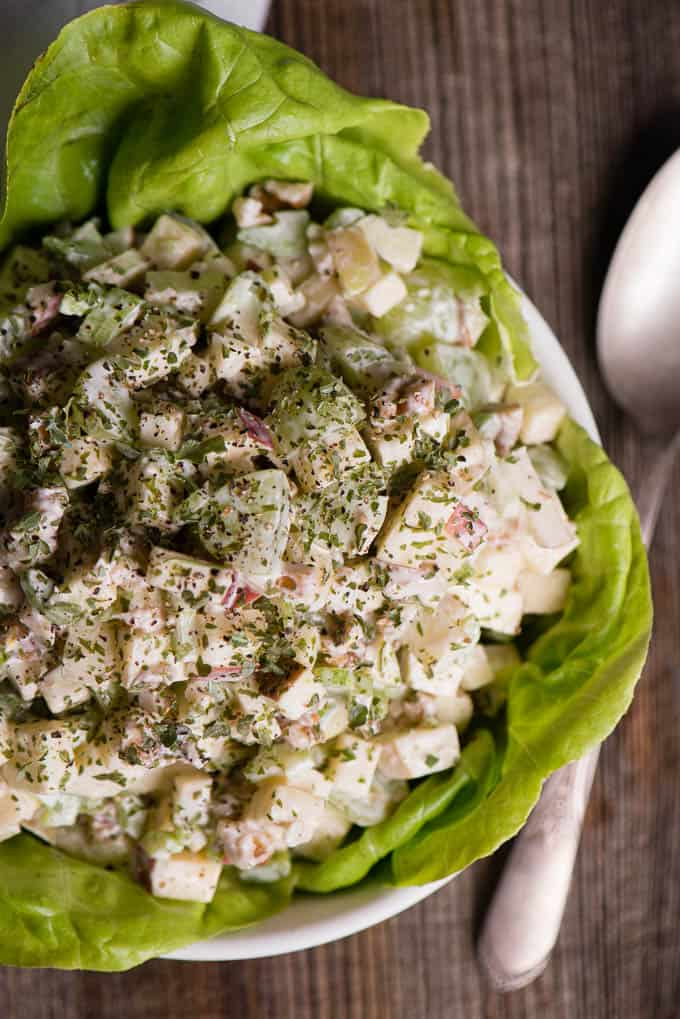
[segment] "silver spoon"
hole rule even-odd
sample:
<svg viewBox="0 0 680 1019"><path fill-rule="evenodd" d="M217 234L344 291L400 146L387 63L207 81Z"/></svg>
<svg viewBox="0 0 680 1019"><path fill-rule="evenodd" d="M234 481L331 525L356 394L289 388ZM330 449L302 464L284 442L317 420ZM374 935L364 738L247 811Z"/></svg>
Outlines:
<svg viewBox="0 0 680 1019"><path fill-rule="evenodd" d="M621 236L608 272L599 307L597 335L600 368L611 395L636 421L641 431L666 441L665 447L648 472L638 499L644 545L650 546L663 497L680 445L680 150L661 168L639 200ZM525 986L543 972L559 934L600 747L552 775L544 786L540 800L515 842L486 914L478 947L478 959L491 985L505 992Z"/></svg>

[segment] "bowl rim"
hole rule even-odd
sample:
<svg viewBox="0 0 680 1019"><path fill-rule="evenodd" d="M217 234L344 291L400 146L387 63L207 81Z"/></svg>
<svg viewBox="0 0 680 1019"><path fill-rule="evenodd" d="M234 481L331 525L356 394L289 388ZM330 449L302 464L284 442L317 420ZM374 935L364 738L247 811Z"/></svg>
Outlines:
<svg viewBox="0 0 680 1019"><path fill-rule="evenodd" d="M162 957L167 959L191 961L232 961L271 957L312 948L350 936L395 916L431 895L452 881L456 874L439 881L420 886L389 888L369 880L354 888L327 895L300 894L282 911L252 926L220 935L185 947ZM571 363L552 329L526 294L518 287L521 297L521 309L527 323L533 353L540 365L542 378L556 391L572 418L583 427L594 441L600 442L599 432L587 397Z"/></svg>

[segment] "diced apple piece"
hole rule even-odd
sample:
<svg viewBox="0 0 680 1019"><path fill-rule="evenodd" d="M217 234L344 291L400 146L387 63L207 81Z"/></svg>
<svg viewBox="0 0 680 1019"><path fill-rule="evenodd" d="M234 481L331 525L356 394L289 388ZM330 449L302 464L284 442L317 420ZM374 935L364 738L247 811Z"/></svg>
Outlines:
<svg viewBox="0 0 680 1019"><path fill-rule="evenodd" d="M0 611L9 614L20 606L23 600L23 594L16 574L7 566L0 564Z"/></svg>
<svg viewBox="0 0 680 1019"><path fill-rule="evenodd" d="M256 343L247 341L237 336L216 334L210 338L207 356L213 378L220 379L228 383L230 390L240 396L262 371L265 365L264 353Z"/></svg>
<svg viewBox="0 0 680 1019"><path fill-rule="evenodd" d="M483 627L500 633L514 636L519 632L523 613L523 602L519 591L513 588L498 587L492 584L473 584L461 595L464 599Z"/></svg>
<svg viewBox="0 0 680 1019"><path fill-rule="evenodd" d="M313 184L309 182L295 182L275 180L264 181L263 190L282 203L298 209L308 206L313 196Z"/></svg>
<svg viewBox="0 0 680 1019"><path fill-rule="evenodd" d="M395 471L403 465L409 463L413 460L417 438L417 430L410 421L406 420L386 430L372 428L367 430L366 439L375 460L383 467L391 472Z"/></svg>
<svg viewBox="0 0 680 1019"><path fill-rule="evenodd" d="M322 489L333 483L341 477L344 472L371 461L370 454L357 429L352 427L328 431L321 442L302 443L291 457L297 479L305 490L312 491Z"/></svg>
<svg viewBox="0 0 680 1019"><path fill-rule="evenodd" d="M470 588L478 588L485 593L493 589L515 589L518 575L522 567L522 553L515 543L488 543L480 551L474 562L474 572L470 580ZM460 595L464 599L465 587Z"/></svg>
<svg viewBox="0 0 680 1019"><path fill-rule="evenodd" d="M207 322L223 296L226 282L224 274L213 269L206 269L201 272L192 268L192 271L168 270L151 271L147 275L146 280L145 299L152 304L174 309L184 314Z"/></svg>
<svg viewBox="0 0 680 1019"><path fill-rule="evenodd" d="M233 572L223 568L212 562L202 560L154 545L150 552L146 577L148 583L153 587L162 590L171 590L185 602L197 601L207 594L219 600L225 596L233 581Z"/></svg>
<svg viewBox="0 0 680 1019"><path fill-rule="evenodd" d="M21 821L19 808L16 799L5 785L0 794L0 842L4 841L20 833L21 829Z"/></svg>
<svg viewBox="0 0 680 1019"><path fill-rule="evenodd" d="M466 691L458 690L454 695L439 695L434 698L434 715L442 723L454 725L459 729L464 728L472 718L474 706L471 696Z"/></svg>
<svg viewBox="0 0 680 1019"><path fill-rule="evenodd" d="M451 424L451 430L456 436L456 462L455 467L456 491L463 496L485 475L494 460L494 450L492 442L480 434L469 415L465 412L460 412L453 420Z"/></svg>
<svg viewBox="0 0 680 1019"><path fill-rule="evenodd" d="M307 842L296 847L296 855L315 861L321 861L325 859L340 845L352 826L346 815L331 804L326 804L313 837Z"/></svg>
<svg viewBox="0 0 680 1019"><path fill-rule="evenodd" d="M457 594L483 626L501 633L516 634L520 626L522 613L522 600L517 589L517 579L523 564L520 548L516 544L500 545L490 543L481 550L475 562L471 576L455 588Z"/></svg>
<svg viewBox="0 0 680 1019"><path fill-rule="evenodd" d="M358 221L357 225L363 232L371 245L380 257L394 267L396 271L406 273L410 272L415 268L421 253L423 241L423 236L421 232L407 227L399 226L391 227L382 216L369 215Z"/></svg>
<svg viewBox="0 0 680 1019"><path fill-rule="evenodd" d="M156 404L153 411L140 411L140 436L143 444L149 447L162 448L174 452L178 450L182 442L186 416L184 411L180 406L167 402Z"/></svg>
<svg viewBox="0 0 680 1019"><path fill-rule="evenodd" d="M419 426L421 431L428 435L440 444L444 442L449 432L451 423L451 418L450 414L440 409L435 409L419 418Z"/></svg>
<svg viewBox="0 0 680 1019"><path fill-rule="evenodd" d="M162 269L184 269L194 261L206 254L214 244L211 238L199 225L178 216L164 214L158 218L145 240L140 250L143 257Z"/></svg>
<svg viewBox="0 0 680 1019"><path fill-rule="evenodd" d="M569 466L563 458L552 446L545 444L539 444L528 448L529 457L544 487L556 491L560 491L566 486L569 474Z"/></svg>
<svg viewBox="0 0 680 1019"><path fill-rule="evenodd" d="M432 669L427 669L416 655L410 650L405 650L402 654L403 677L410 688L435 695L440 694L444 695L453 693L461 677L461 669L458 665L454 668L449 667L441 671Z"/></svg>
<svg viewBox="0 0 680 1019"><path fill-rule="evenodd" d="M260 613L253 609L229 613L215 611L211 614L201 615L202 631L199 644L201 658L204 663L214 669L234 668L251 663L260 649L262 637L261 633L263 618ZM235 633L241 633L238 642L231 641Z"/></svg>
<svg viewBox="0 0 680 1019"><path fill-rule="evenodd" d="M62 447L60 458L60 472L68 489L73 489L89 484L108 473L112 465L111 447L90 437L71 439L69 443Z"/></svg>
<svg viewBox="0 0 680 1019"><path fill-rule="evenodd" d="M262 225L240 228L238 232L238 240L262 249L275 257L298 257L306 253L306 229L309 222L309 215L305 210L288 210L273 212L273 222Z"/></svg>
<svg viewBox="0 0 680 1019"><path fill-rule="evenodd" d="M423 726L385 736L377 741L381 747L379 769L387 778L402 779L413 779L444 770L451 767L460 756L460 746L456 726L449 724L432 727Z"/></svg>
<svg viewBox="0 0 680 1019"><path fill-rule="evenodd" d="M271 295L275 308L280 315L287 318L303 308L306 302L304 295L298 291L294 290L290 278L278 265L264 271L261 275Z"/></svg>
<svg viewBox="0 0 680 1019"><path fill-rule="evenodd" d="M485 645L485 651L489 665L494 675L494 677L507 668L514 668L519 665L521 661L520 656L514 644L507 643L505 644L491 644Z"/></svg>
<svg viewBox="0 0 680 1019"><path fill-rule="evenodd" d="M346 228L330 231L326 236L329 249L344 293L353 296L365 291L381 280L381 273L378 257L361 230L354 225Z"/></svg>
<svg viewBox="0 0 680 1019"><path fill-rule="evenodd" d="M181 365L177 374L177 381L185 392L194 397L199 397L217 380L213 365L209 358L196 354L192 351Z"/></svg>
<svg viewBox="0 0 680 1019"><path fill-rule="evenodd" d="M155 685L165 685L185 679L181 668L172 651L174 634L170 629L158 629L154 632L133 628L126 628L122 638L123 666L121 681L127 690L143 689L151 676Z"/></svg>
<svg viewBox="0 0 680 1019"><path fill-rule="evenodd" d="M127 715L116 712L106 717L94 740L85 739L77 744L74 754L74 761L68 761L61 776L57 771L54 787L44 791L51 792L62 792L94 799L119 796L121 792L143 794L156 793L168 783L168 767L165 760L153 765L133 764L122 754ZM65 719L55 723L61 727L71 724L75 724L75 720Z"/></svg>
<svg viewBox="0 0 680 1019"><path fill-rule="evenodd" d="M453 694L461 678L470 652L479 637L479 626L465 605L454 596L448 595L440 600L435 610L424 611L419 615L410 635L409 646L403 661L406 681L415 689L432 694Z"/></svg>
<svg viewBox="0 0 680 1019"><path fill-rule="evenodd" d="M520 544L528 567L536 573L549 574L564 557L578 545L576 526L569 520L556 492L543 486L528 455L526 448L521 448L514 451L512 456L499 464L499 472L519 496L526 511L527 533L522 534Z"/></svg>
<svg viewBox="0 0 680 1019"><path fill-rule="evenodd" d="M522 549L529 568L539 573L548 574L572 551L577 547L579 542L576 527L568 518L556 493L552 493L550 500L542 503L538 509L529 508L528 517L529 535L522 535Z"/></svg>
<svg viewBox="0 0 680 1019"><path fill-rule="evenodd" d="M104 240L108 248L117 254L119 254L132 248L135 243L135 228L129 225L108 233L104 236Z"/></svg>
<svg viewBox="0 0 680 1019"><path fill-rule="evenodd" d="M418 481L405 500L388 520L378 547L378 559L409 567L418 567L421 563L435 561L439 552L448 551L448 540L440 538L436 532L446 524L456 500L447 477L442 474L425 473Z"/></svg>
<svg viewBox="0 0 680 1019"><path fill-rule="evenodd" d="M392 272L384 275L375 283L356 297L357 303L370 314L376 318L382 317L403 301L407 294L407 289L401 277Z"/></svg>
<svg viewBox="0 0 680 1019"><path fill-rule="evenodd" d="M461 682L461 688L469 692L480 688L492 682L494 677L493 671L489 663L485 649L482 645L476 645L469 653L466 659Z"/></svg>
<svg viewBox="0 0 680 1019"><path fill-rule="evenodd" d="M257 821L286 826L285 839L289 846L303 844L312 838L323 816L324 806L323 800L302 789L275 780L260 785L246 809L245 818Z"/></svg>
<svg viewBox="0 0 680 1019"><path fill-rule="evenodd" d="M60 664L46 674L40 682L39 692L53 715L58 715L88 701L91 696L91 692L86 683L78 676L73 674L65 664Z"/></svg>
<svg viewBox="0 0 680 1019"><path fill-rule="evenodd" d="M134 526L150 526L171 533L179 528L175 518L175 511L182 499L184 492L183 478L170 458L162 451L150 450L135 461L128 469L128 487L117 494L121 509Z"/></svg>
<svg viewBox="0 0 680 1019"><path fill-rule="evenodd" d="M347 707L343 700L328 700L321 708L319 714L319 729L322 742L326 742L334 738L342 733L347 729L349 722L349 715Z"/></svg>
<svg viewBox="0 0 680 1019"><path fill-rule="evenodd" d="M212 787L212 776L193 769L188 769L175 776L173 781L172 798L172 823L174 828L184 833L184 844L194 852L203 848L208 840L205 833L202 829L208 825Z"/></svg>
<svg viewBox="0 0 680 1019"><path fill-rule="evenodd" d="M316 679L312 669L295 669L285 677L272 677L272 681L261 685L262 693L276 701L279 710L287 719L294 720L299 718L313 706L320 705L325 698L325 687Z"/></svg>
<svg viewBox="0 0 680 1019"><path fill-rule="evenodd" d="M480 410L478 424L478 429L483 436L493 441L498 455L502 457L506 457L519 440L524 414L523 408L518 404L490 404Z"/></svg>
<svg viewBox="0 0 680 1019"><path fill-rule="evenodd" d="M444 472L424 472L402 504L392 513L383 530L378 546L377 557L386 562L408 567L419 567L422 563L435 562L443 558L461 556L465 553L462 546L447 535L444 528L457 502L453 480Z"/></svg>
<svg viewBox="0 0 680 1019"><path fill-rule="evenodd" d="M150 877L152 894L156 897L207 903L213 899L219 880L223 863L210 858L205 854L186 851L161 859L155 859L152 864Z"/></svg>
<svg viewBox="0 0 680 1019"><path fill-rule="evenodd" d="M69 629L62 651L62 664L66 676L93 686L105 679L114 678L119 660L118 644L114 625L109 622L95 622L91 624L82 621Z"/></svg>
<svg viewBox="0 0 680 1019"><path fill-rule="evenodd" d="M10 759L4 766L4 773L9 785L37 794L64 791L65 785L75 771L75 757L77 749L87 739L87 727L82 723L69 720L49 720L16 725L14 732L14 751Z"/></svg>
<svg viewBox="0 0 680 1019"><path fill-rule="evenodd" d="M268 224L273 221L273 217L264 211L262 202L255 198L246 196L241 196L234 201L232 205L232 212L239 228L244 228Z"/></svg>
<svg viewBox="0 0 680 1019"><path fill-rule="evenodd" d="M333 300L337 298L340 292L337 282L333 277L314 274L305 279L298 287L295 293L304 300L299 309L288 316L290 321L294 326L305 328L314 323L322 316Z"/></svg>
<svg viewBox="0 0 680 1019"><path fill-rule="evenodd" d="M507 402L519 404L523 410L523 418L520 436L522 442L529 445L551 442L555 437L566 414L566 408L548 386L541 382L534 382L522 385L509 386L506 396Z"/></svg>
<svg viewBox="0 0 680 1019"><path fill-rule="evenodd" d="M375 744L357 737L349 733L345 733L336 740L328 764L327 775L336 790L344 795L360 799L368 796L380 755L380 748Z"/></svg>
<svg viewBox="0 0 680 1019"><path fill-rule="evenodd" d="M136 249L131 249L118 254L108 260L98 264L83 274L83 279L101 284L127 289L139 282L150 267L150 263Z"/></svg>
<svg viewBox="0 0 680 1019"><path fill-rule="evenodd" d="M528 614L547 614L559 612L564 608L571 579L570 571L565 569L556 569L551 573L546 575L524 570L519 574L519 589L523 599L524 612Z"/></svg>
<svg viewBox="0 0 680 1019"><path fill-rule="evenodd" d="M176 321L164 316L162 311L148 315L141 324L121 335L110 347L115 356L115 363L127 386L134 390L146 388L175 372L189 355L198 338L199 326L197 322L183 327Z"/></svg>

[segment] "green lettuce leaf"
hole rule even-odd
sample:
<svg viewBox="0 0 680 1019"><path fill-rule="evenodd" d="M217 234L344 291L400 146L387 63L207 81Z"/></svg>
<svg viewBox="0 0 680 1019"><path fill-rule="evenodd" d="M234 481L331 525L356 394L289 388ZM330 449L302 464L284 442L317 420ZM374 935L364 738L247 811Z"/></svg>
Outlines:
<svg viewBox="0 0 680 1019"><path fill-rule="evenodd" d="M291 879L266 885L240 882L231 870L225 869L213 901L207 905L154 898L126 875L69 857L26 833L0 844L0 961L5 965L50 967L112 971L128 969L152 957L206 937L252 924L285 907L291 895Z"/></svg>
<svg viewBox="0 0 680 1019"><path fill-rule="evenodd" d="M426 113L387 101L354 96L328 80L309 60L275 40L220 21L185 3L144 2L99 8L68 25L31 71L17 99L8 130L5 203L0 223L0 250L19 237L64 219L79 220L105 205L113 227L143 223L170 207L204 223L219 218L248 183L269 177L310 180L328 202L356 205L376 211L392 206L403 210L425 235L425 253L481 272L505 350L521 379L535 371L515 293L503 274L498 252L463 213L451 184L417 155L429 125Z"/></svg>
<svg viewBox="0 0 680 1019"><path fill-rule="evenodd" d="M246 185L268 177L311 180L324 203L405 209L410 223L425 233L424 253L480 280L491 321L478 346L492 361L508 364L521 379L536 371L516 293L503 274L497 250L463 214L451 184L417 157L429 124L425 114L386 101L352 96L329 81L311 62L278 42L220 22L184 3L141 2L101 8L68 25L31 72L17 101L8 132L6 198L0 222L0 249L65 217L76 221L94 212L106 213L113 226L145 223L160 212L172 208L206 223L217 219ZM649 581L635 510L622 477L580 428L568 421L557 444L571 471L564 499L578 523L581 544L573 559L574 581L565 615L536 641L510 683L506 724L478 730L470 737L457 768L417 784L390 819L367 830L321 864L297 863L293 877L301 890L327 892L356 883L370 874L394 883L420 883L450 874L490 851L518 830L537 798L546 775L606 737L627 707L645 657L651 624ZM125 875L77 861L25 834L0 845L0 963L118 970L212 934L249 924L285 906L291 893L291 880L267 886L242 883L226 871L214 902L207 906L154 899Z"/></svg>
<svg viewBox="0 0 680 1019"><path fill-rule="evenodd" d="M297 887L306 891L326 892L357 883L369 873L373 866L392 852L407 845L426 824L446 812L454 815L471 810L484 799L497 755L493 739L489 731L481 730L466 746L455 769L432 776L419 784L386 820L363 831L358 839L337 850L331 857L319 864L296 863Z"/></svg>

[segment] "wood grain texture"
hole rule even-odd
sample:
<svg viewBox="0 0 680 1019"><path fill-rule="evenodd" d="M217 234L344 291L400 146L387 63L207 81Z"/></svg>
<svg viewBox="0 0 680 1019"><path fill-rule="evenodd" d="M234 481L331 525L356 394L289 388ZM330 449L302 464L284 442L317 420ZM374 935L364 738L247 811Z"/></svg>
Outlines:
<svg viewBox="0 0 680 1019"><path fill-rule="evenodd" d="M429 109L434 126L427 153L456 182L467 210L500 245L508 267L544 312L569 354L588 393L608 449L634 486L641 486L654 448L641 442L602 390L594 355L594 318L603 275L616 238L644 183L680 142L680 4L671 0L276 0L268 30L309 55L342 84L360 93L384 95ZM549 971L529 989L503 997L487 991L475 969L473 937L500 860L481 862L424 904L377 928L331 946L274 960L229 964L151 963L129 974L117 976L5 970L0 974L0 1015L5 1019L155 1019L160 1017L314 1019L611 1019L672 1019L680 1014L680 752L677 734L680 721L680 502L671 496L665 505L651 559L658 616L653 651L632 710L604 748L562 934ZM671 487L680 489L680 468Z"/></svg>

